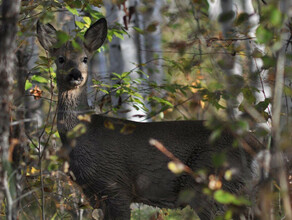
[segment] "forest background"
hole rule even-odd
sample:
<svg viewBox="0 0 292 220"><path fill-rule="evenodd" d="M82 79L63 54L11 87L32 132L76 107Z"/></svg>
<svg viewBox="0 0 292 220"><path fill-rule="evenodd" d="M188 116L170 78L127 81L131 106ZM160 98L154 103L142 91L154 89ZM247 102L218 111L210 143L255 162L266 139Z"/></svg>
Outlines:
<svg viewBox="0 0 292 220"><path fill-rule="evenodd" d="M268 153L261 157L263 176L259 185L259 206L263 219L292 219L291 208L292 173L291 164L292 71L291 67L292 13L292 3L288 0L144 0L56 0L52 1L38 0L1 0L0 33L0 152L1 156L0 181L0 216L9 219L98 219L98 211L91 208L80 190L68 176L68 164L59 157L61 143L55 126L57 97L56 75L52 59L41 48L36 38L36 24L38 20L44 23L50 23L59 28L58 37L60 42L65 43L74 35L82 35L88 27L101 17L105 17L108 21L109 29L106 43L95 55L90 65L90 79L88 83L89 104L96 112L142 122L166 120L204 119L208 127L213 130L211 140L218 138L223 129L231 129L239 139L246 131L253 131L264 144ZM197 219L190 209L178 210L161 210L136 204L133 206L132 219ZM216 201L226 204L228 208L223 218L228 219L232 214L232 208L246 205L246 201L231 194L222 192L220 188L220 177L211 177L207 189ZM224 164L224 154L213 159L215 164ZM82 127L75 127L74 134L82 132ZM179 167L169 166L173 172L179 172Z"/></svg>

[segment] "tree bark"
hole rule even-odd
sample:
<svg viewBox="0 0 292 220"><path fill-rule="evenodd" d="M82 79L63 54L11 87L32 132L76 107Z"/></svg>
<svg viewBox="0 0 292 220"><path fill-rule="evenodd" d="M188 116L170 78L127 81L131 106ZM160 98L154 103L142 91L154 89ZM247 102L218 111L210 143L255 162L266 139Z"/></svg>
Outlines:
<svg viewBox="0 0 292 220"><path fill-rule="evenodd" d="M17 25L18 17L20 9L20 0L3 0L1 5L2 21L0 29L0 78L1 76L0 85L0 154L1 154L0 177L1 184L5 188L0 193L0 200L4 199L4 195L6 198L7 214L6 219L12 219L12 215L13 199L8 182L8 178L11 171L11 168L9 159L9 142L10 120L10 105L12 101L12 96L13 74L15 70L16 56L16 43Z"/></svg>

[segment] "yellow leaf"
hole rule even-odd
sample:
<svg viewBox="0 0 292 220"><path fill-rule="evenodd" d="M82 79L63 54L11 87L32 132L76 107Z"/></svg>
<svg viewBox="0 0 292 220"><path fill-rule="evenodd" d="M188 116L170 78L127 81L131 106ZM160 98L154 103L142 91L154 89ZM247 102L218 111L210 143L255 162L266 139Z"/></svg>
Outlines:
<svg viewBox="0 0 292 220"><path fill-rule="evenodd" d="M173 172L173 173L178 174L182 173L184 170L184 164L183 164L179 162L176 162L172 161L168 163L168 169Z"/></svg>
<svg viewBox="0 0 292 220"><path fill-rule="evenodd" d="M135 131L136 127L134 124L125 124L121 130L120 131L121 133L127 135L127 134L131 134Z"/></svg>
<svg viewBox="0 0 292 220"><path fill-rule="evenodd" d="M115 129L114 125L111 121L107 120L105 121L104 122L104 127L108 129L113 130Z"/></svg>
<svg viewBox="0 0 292 220"><path fill-rule="evenodd" d="M232 179L233 171L229 169L229 170L226 171L224 175L224 178L228 181L230 181Z"/></svg>
<svg viewBox="0 0 292 220"><path fill-rule="evenodd" d="M39 170L33 167L30 167L32 168L27 167L27 171L26 175L28 176L36 174L40 173L39 172Z"/></svg>
<svg viewBox="0 0 292 220"><path fill-rule="evenodd" d="M77 117L80 121L84 121L89 122L91 121L91 116L89 114L86 114L82 115L78 115L78 117Z"/></svg>

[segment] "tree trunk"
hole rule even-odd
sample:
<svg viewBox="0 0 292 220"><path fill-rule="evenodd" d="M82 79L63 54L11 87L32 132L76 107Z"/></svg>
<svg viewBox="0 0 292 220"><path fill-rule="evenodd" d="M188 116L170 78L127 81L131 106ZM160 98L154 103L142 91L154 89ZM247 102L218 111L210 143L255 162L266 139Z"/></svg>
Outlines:
<svg viewBox="0 0 292 220"><path fill-rule="evenodd" d="M109 45L109 69L110 73L116 73L120 74L124 72L128 72L136 68L136 64L145 63L146 57L145 53L144 38L143 36L137 36L136 32L133 28L133 26L139 27L142 29L141 25L143 25L143 17L138 15L137 11L140 3L140 1L136 0L132 0L127 2L126 0L127 8L133 10L134 12L130 21L129 21L128 17L124 17L127 19L128 35L124 35L124 39L122 41L115 36ZM112 100L113 105L120 107L119 117L125 118L136 121L140 121L143 120L147 117L145 112L140 109L138 110L131 105L134 104L140 107L138 103L127 103L128 96L127 94L117 98L113 95ZM117 22L121 24L124 24L123 18L125 15L123 11L118 9L118 6L114 4L112 0L104 1L107 12L107 19L110 26ZM137 79L143 77L135 71L130 74L131 79ZM119 103L122 98L122 105L118 106L121 103ZM145 117L136 117L142 115ZM141 88L142 91L145 88Z"/></svg>
<svg viewBox="0 0 292 220"><path fill-rule="evenodd" d="M11 173L11 167L9 159L9 142L10 120L10 105L12 102L12 96L13 74L15 70L16 56L15 57L16 45L16 41L17 27L18 17L20 9L20 0L3 0L1 5L2 15L1 14L2 21L0 29L0 75L1 79L0 84L0 130L0 150L1 158L0 173L0 177L1 185L5 188L0 193L0 201L4 199L5 194L6 200L7 214L5 218L9 220L12 219L13 205L13 198L15 191L14 187L8 183L8 178Z"/></svg>

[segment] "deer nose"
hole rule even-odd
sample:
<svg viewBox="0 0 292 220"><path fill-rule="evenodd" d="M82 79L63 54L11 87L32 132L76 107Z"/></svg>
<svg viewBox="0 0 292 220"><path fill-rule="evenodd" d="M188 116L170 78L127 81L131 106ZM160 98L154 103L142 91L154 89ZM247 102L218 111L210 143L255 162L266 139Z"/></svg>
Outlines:
<svg viewBox="0 0 292 220"><path fill-rule="evenodd" d="M68 75L68 80L71 86L75 87L80 85L82 82L84 78L83 77L81 73L78 69L72 69Z"/></svg>
<svg viewBox="0 0 292 220"><path fill-rule="evenodd" d="M77 69L73 69L69 74L69 79L70 81L74 80L78 81L82 81L83 79L81 72Z"/></svg>

